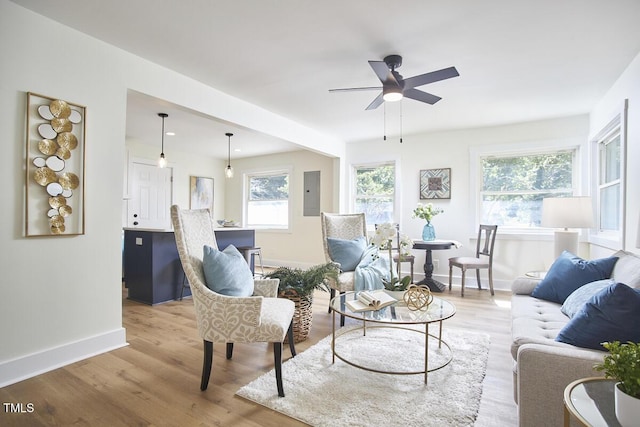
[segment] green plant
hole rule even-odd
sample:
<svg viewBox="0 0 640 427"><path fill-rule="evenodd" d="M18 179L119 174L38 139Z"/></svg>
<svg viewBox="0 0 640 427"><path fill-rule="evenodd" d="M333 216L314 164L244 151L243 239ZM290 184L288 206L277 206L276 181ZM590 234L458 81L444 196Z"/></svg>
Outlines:
<svg viewBox="0 0 640 427"><path fill-rule="evenodd" d="M621 391L636 398L640 398L640 343L629 342L622 344L618 341L612 342L605 342L601 344L610 352L604 358L604 362L593 367L598 371L604 371L605 377L615 379L621 383Z"/></svg>
<svg viewBox="0 0 640 427"><path fill-rule="evenodd" d="M339 269L335 263L328 263L315 266L305 270L299 268L283 267L279 267L264 277L269 278L275 278L279 279L279 293L294 293L300 296L310 296L316 288L327 292L327 280L338 281Z"/></svg>
<svg viewBox="0 0 640 427"><path fill-rule="evenodd" d="M444 212L443 209L434 207L432 203L428 203L425 205L418 203L412 214L412 218L418 218L431 222L432 218L440 213Z"/></svg>

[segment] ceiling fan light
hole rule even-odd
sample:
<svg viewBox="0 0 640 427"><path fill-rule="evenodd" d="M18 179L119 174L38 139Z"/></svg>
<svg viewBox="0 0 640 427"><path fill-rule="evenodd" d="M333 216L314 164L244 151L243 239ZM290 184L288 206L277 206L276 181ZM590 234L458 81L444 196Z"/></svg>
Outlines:
<svg viewBox="0 0 640 427"><path fill-rule="evenodd" d="M400 100L404 97L403 96L402 90L398 87L391 87L387 88L383 88L383 97L384 101L389 102L395 102Z"/></svg>

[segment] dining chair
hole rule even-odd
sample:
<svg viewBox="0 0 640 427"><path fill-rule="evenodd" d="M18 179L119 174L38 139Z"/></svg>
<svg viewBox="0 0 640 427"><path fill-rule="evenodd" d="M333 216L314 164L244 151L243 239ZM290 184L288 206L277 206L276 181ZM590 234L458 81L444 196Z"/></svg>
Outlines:
<svg viewBox="0 0 640 427"><path fill-rule="evenodd" d="M213 343L226 343L226 359L232 359L234 343L273 342L276 383L279 397L285 397L282 382L282 347L285 335L287 335L292 356L296 355L294 344L292 323L295 307L293 302L284 298L277 298L279 279L253 279L253 295L245 297L229 296L215 292L208 287L203 266L204 248L205 244L217 250L217 244L214 232L215 225L208 209L183 210L174 204L171 208L171 216L179 257L191 288L195 310L198 332L204 342L204 357L201 384L201 390L207 389L211 372L213 355Z"/></svg>
<svg viewBox="0 0 640 427"><path fill-rule="evenodd" d="M497 232L498 225L479 225L476 247L476 257L455 257L449 258L449 289L451 292L452 286L452 279L453 267L457 267L462 270L461 277L461 296L464 296L465 280L466 269L476 269L477 284L478 289L482 289L481 285L480 274L480 269L487 269L490 291L491 295L494 295L493 278L493 274L492 270L494 250L495 239Z"/></svg>
<svg viewBox="0 0 640 427"><path fill-rule="evenodd" d="M342 214L321 212L321 220L323 243L323 248L326 261L341 264L331 253L329 247L329 238L351 240L364 237L366 241L367 231L365 213L346 214ZM346 292L350 291L354 291L354 275L355 267L345 269L343 265L340 265L341 271L337 281L330 281L330 299L334 298L337 292L342 295ZM341 316L341 325L344 325L344 316ZM332 308L329 307L329 313Z"/></svg>

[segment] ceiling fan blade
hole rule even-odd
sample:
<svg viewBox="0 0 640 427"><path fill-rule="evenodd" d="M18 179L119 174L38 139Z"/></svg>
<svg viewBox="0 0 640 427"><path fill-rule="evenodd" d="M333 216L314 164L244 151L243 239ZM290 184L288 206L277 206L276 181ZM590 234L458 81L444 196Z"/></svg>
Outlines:
<svg viewBox="0 0 640 427"><path fill-rule="evenodd" d="M443 98L412 88L409 89L405 89L403 93L405 97L433 105L437 102Z"/></svg>
<svg viewBox="0 0 640 427"><path fill-rule="evenodd" d="M366 110L371 110L375 109L381 105L384 101L383 97L383 93L381 93L367 106Z"/></svg>
<svg viewBox="0 0 640 427"><path fill-rule="evenodd" d="M383 84L392 84L399 87L400 85L399 83L389 68L389 66L383 61L368 61L371 67L378 77Z"/></svg>
<svg viewBox="0 0 640 427"><path fill-rule="evenodd" d="M338 92L357 91L380 90L383 88L381 87L360 87L358 88L347 88L329 89L329 92Z"/></svg>
<svg viewBox="0 0 640 427"><path fill-rule="evenodd" d="M412 88L435 82L459 76L458 70L454 67L447 68L436 71L423 74L408 78L404 80L405 88Z"/></svg>

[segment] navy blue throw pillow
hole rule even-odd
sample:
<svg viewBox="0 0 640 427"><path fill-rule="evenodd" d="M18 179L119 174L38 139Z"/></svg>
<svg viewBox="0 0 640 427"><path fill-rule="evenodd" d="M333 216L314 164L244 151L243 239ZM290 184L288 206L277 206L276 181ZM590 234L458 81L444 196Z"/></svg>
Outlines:
<svg viewBox="0 0 640 427"><path fill-rule="evenodd" d="M591 298L560 331L555 340L580 347L601 350L606 350L600 345L604 342L618 341L623 342L631 341L640 342L640 298L640 291L621 283L615 283L605 288Z"/></svg>
<svg viewBox="0 0 640 427"><path fill-rule="evenodd" d="M618 257L611 257L588 261L581 258L565 250L554 262L545 276L535 288L531 295L536 298L542 299L562 304L568 296L578 288L585 284L595 281L609 278L614 267Z"/></svg>

